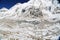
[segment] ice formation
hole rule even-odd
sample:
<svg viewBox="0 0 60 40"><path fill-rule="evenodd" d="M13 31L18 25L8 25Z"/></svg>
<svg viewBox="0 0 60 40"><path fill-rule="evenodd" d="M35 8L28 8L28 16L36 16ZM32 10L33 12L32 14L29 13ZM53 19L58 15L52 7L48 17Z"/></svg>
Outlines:
<svg viewBox="0 0 60 40"><path fill-rule="evenodd" d="M31 0L26 3L20 4L22 3L18 3L14 6L9 9L5 8L0 9L0 40L58 40L58 38L60 35L60 5L57 0Z"/></svg>

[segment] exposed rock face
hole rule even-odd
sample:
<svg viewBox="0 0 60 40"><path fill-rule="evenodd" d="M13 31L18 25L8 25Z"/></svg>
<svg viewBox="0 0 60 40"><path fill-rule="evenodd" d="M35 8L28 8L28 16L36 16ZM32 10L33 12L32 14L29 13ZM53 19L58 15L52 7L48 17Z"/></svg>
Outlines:
<svg viewBox="0 0 60 40"><path fill-rule="evenodd" d="M58 38L60 34L60 6L59 8L60 4L57 4L59 3L55 0L31 0L28 2L23 4L19 3L14 6L8 10L9 9L4 8L0 9L0 39L3 40L58 40Z"/></svg>

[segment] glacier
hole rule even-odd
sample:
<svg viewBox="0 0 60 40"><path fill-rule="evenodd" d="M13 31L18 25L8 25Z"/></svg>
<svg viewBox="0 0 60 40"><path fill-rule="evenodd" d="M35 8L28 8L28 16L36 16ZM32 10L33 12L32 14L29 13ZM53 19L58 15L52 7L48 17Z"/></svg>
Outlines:
<svg viewBox="0 0 60 40"><path fill-rule="evenodd" d="M20 3L18 3L9 9L5 8L4 7L0 9L0 40L58 40L58 38L60 35L60 5L57 0L31 0L27 2L22 4Z"/></svg>

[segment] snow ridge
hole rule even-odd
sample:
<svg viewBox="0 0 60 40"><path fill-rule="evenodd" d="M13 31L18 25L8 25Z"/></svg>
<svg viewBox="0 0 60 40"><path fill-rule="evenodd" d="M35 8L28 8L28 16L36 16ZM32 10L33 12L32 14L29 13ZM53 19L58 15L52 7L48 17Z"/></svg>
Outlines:
<svg viewBox="0 0 60 40"><path fill-rule="evenodd" d="M14 6L9 9L5 8L0 9L0 39L3 40L58 40L58 38L60 35L60 5L57 0L30 0L29 2L21 4L22 3L18 3Z"/></svg>

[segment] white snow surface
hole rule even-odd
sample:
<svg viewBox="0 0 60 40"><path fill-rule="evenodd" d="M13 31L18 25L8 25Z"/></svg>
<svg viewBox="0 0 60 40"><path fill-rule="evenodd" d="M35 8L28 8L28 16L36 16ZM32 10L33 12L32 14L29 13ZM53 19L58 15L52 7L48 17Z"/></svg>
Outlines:
<svg viewBox="0 0 60 40"><path fill-rule="evenodd" d="M58 38L60 35L60 5L57 0L31 0L26 3L20 4L22 3L18 3L9 9L5 8L0 9L0 40L58 40Z"/></svg>

